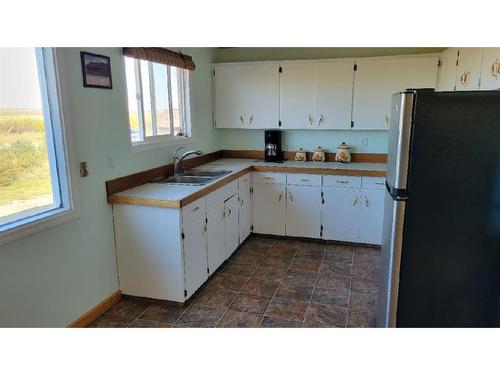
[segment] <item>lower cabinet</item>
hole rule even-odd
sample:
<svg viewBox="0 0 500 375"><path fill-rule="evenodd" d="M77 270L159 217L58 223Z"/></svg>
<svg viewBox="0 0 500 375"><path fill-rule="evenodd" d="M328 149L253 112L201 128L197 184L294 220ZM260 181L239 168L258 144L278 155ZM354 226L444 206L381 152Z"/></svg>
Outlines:
<svg viewBox="0 0 500 375"><path fill-rule="evenodd" d="M225 206L226 212L224 224L225 251L225 259L229 258L237 248L239 244L239 234L238 211L238 196L234 195L229 199L225 202Z"/></svg>
<svg viewBox="0 0 500 375"><path fill-rule="evenodd" d="M253 231L256 233L279 235L285 235L286 200L286 186L275 184L268 184L266 185L253 185L252 210Z"/></svg>
<svg viewBox="0 0 500 375"><path fill-rule="evenodd" d="M286 207L286 236L292 236L314 238L320 238L321 234L321 222L320 218L321 206L321 188L312 186L286 186L286 193L287 198Z"/></svg>
<svg viewBox="0 0 500 375"><path fill-rule="evenodd" d="M359 242L373 244L381 244L383 227L383 217L385 197L385 190L363 190L361 197L361 210L359 224L360 228L359 235Z"/></svg>
<svg viewBox="0 0 500 375"><path fill-rule="evenodd" d="M322 207L321 214L323 229L323 239L344 241L349 242L358 242L359 234L359 229L361 193L359 190L355 190L338 188L323 188L323 195L324 203Z"/></svg>
<svg viewBox="0 0 500 375"><path fill-rule="evenodd" d="M217 206L209 210L207 214L207 247L208 269L208 274L210 275L226 260L225 237L224 233L225 229L225 213L226 209L224 201Z"/></svg>
<svg viewBox="0 0 500 375"><path fill-rule="evenodd" d="M191 296L208 278L207 267L207 225L205 215L203 215L183 226L183 241L184 263L185 288L187 296Z"/></svg>
<svg viewBox="0 0 500 375"><path fill-rule="evenodd" d="M366 243L380 245L382 238L382 232L385 190L356 190L337 188L323 188L324 203L321 212L324 239L352 242Z"/></svg>

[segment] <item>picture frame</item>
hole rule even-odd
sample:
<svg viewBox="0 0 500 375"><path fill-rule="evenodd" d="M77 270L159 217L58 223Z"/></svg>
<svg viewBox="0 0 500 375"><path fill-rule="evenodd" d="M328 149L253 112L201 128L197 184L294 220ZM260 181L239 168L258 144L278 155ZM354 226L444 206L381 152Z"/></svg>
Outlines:
<svg viewBox="0 0 500 375"><path fill-rule="evenodd" d="M88 87L106 89L112 89L112 83L111 64L110 57L83 51L80 52L83 83L83 87Z"/></svg>

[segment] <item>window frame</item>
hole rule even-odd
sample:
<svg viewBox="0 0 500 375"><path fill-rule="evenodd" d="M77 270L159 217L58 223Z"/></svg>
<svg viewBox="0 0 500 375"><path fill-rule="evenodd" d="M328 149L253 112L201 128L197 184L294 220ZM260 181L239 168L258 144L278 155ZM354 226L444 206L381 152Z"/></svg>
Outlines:
<svg viewBox="0 0 500 375"><path fill-rule="evenodd" d="M143 93L142 70L140 66L141 61L148 62L148 71L150 91L150 101L156 107L153 68L153 62L124 56L124 69L126 69L125 59L129 59L133 60L136 92L136 97L139 126L139 133L142 141L133 141L131 132L130 121L127 121L127 128L129 135L129 150L133 153L175 145L180 145L189 144L194 142L194 128L192 118L192 78L190 70L178 68L183 74L177 76L182 80L181 91L179 102L179 109L182 113L184 121L184 128L185 136L163 135L154 135L147 138L144 133L145 127ZM158 64L167 66L168 97L169 107L172 108L171 69L178 67L164 64ZM170 115L169 122L172 135L174 131L173 118L173 111L169 111ZM127 118L130 118L130 110L127 97ZM157 132L157 125L155 122L152 126L153 132ZM156 113L153 113L151 118L155 119ZM125 82L127 82L125 73Z"/></svg>
<svg viewBox="0 0 500 375"><path fill-rule="evenodd" d="M25 217L1 226L0 235L0 245L34 234L79 217L79 210L75 161L72 151L74 149L72 135L67 116L68 110L68 101L62 94L61 88L66 86L64 64L61 51L55 48L37 48L36 53L40 87L42 91L42 106L48 110L43 111L44 121L50 124L46 129L47 148L53 189L57 189L59 202L53 202L58 206L36 214ZM55 179L56 172L58 177Z"/></svg>

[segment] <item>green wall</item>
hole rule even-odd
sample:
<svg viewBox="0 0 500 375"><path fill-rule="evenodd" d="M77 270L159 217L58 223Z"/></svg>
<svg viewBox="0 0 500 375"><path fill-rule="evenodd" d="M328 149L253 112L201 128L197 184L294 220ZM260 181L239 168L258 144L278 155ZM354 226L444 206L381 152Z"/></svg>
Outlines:
<svg viewBox="0 0 500 375"><path fill-rule="evenodd" d="M383 56L441 52L445 48L218 48L216 54L216 62L229 62L307 59ZM388 131L359 131L325 130L317 131L309 130L286 130L283 134L283 145L286 150L296 150L301 147L310 150L320 145L331 151L335 151L338 144L344 141L352 145L353 152L366 153L387 153L388 139ZM264 131L252 130L225 129L221 136L221 147L237 149L264 149ZM365 137L367 145L362 145Z"/></svg>
<svg viewBox="0 0 500 375"><path fill-rule="evenodd" d="M77 161L88 161L90 176L78 180L79 201L81 206L80 217L66 223L10 243L0 247L0 326L50 326L54 327L65 326L100 302L118 289L111 208L106 202L105 180L170 163L174 147L131 153L129 149L128 119L123 60L119 48L81 48L84 50L110 56L112 62L113 90L106 90L82 87L79 48L66 48L61 50L63 54L67 86L62 88L69 101L69 111L67 117L73 132L75 147L74 151ZM192 98L195 139L193 146L207 152L219 149L218 130L214 130L211 125L212 107L211 100L212 86L210 65L214 57L214 50L205 48L197 49L187 49L181 51L192 55L197 67L192 76L193 93ZM114 169L109 167L108 157L114 158Z"/></svg>

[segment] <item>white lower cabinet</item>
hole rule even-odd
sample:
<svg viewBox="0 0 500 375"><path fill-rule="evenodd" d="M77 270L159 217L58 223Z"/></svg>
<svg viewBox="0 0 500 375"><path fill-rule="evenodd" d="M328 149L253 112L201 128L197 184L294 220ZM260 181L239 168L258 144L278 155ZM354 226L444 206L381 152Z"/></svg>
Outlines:
<svg viewBox="0 0 500 375"><path fill-rule="evenodd" d="M383 215L385 195L385 190L367 190L362 191L361 200L361 206L359 224L360 229L359 232L359 242L373 244L381 244L382 238Z"/></svg>
<svg viewBox="0 0 500 375"><path fill-rule="evenodd" d="M238 197L239 196L235 195L228 199L225 203L226 212L224 224L225 250L226 255L226 259L230 257L237 248L239 244L239 236L238 213Z"/></svg>
<svg viewBox="0 0 500 375"><path fill-rule="evenodd" d="M207 267L207 225L205 215L203 215L183 226L183 240L184 262L185 288L187 296L191 296L208 278Z"/></svg>
<svg viewBox="0 0 500 375"><path fill-rule="evenodd" d="M279 235L285 235L286 200L285 196L286 190L286 186L275 184L269 184L265 185L253 185L252 210L253 231L256 233Z"/></svg>
<svg viewBox="0 0 500 375"><path fill-rule="evenodd" d="M359 236L360 203L361 199L361 194L360 190L356 190L337 188L323 188L323 195L324 203L321 210L321 217L323 228L323 239L351 242L358 242Z"/></svg>
<svg viewBox="0 0 500 375"><path fill-rule="evenodd" d="M314 238L320 238L321 226L320 214L321 210L321 187L309 186L286 186L286 193L287 198L286 207L286 236L292 236Z"/></svg>
<svg viewBox="0 0 500 375"><path fill-rule="evenodd" d="M207 247L208 269L208 274L210 275L226 260L225 237L225 209L226 211L224 201L217 206L209 210L207 214L208 223L207 224Z"/></svg>

